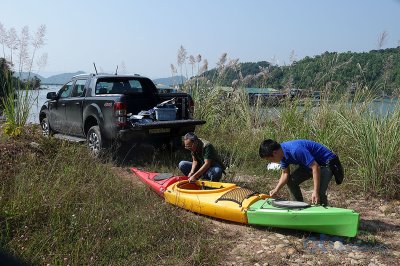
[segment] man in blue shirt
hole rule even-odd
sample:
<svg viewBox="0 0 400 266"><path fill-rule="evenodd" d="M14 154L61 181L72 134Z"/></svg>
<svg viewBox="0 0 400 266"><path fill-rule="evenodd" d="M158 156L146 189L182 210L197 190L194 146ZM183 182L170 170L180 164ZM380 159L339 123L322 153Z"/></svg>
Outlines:
<svg viewBox="0 0 400 266"><path fill-rule="evenodd" d="M338 156L321 144L310 140L295 140L284 142L280 144L274 140L268 139L262 142L259 149L259 153L260 157L271 162L280 163L282 171L280 179L276 187L269 192L272 198L287 183L292 200L303 201L303 197L299 185L307 179L313 178L313 191L311 199L313 204L318 204L327 205L328 203L326 192L333 175L332 170L335 172L336 181L339 185L343 178L343 171ZM291 174L289 166L290 164L299 165ZM338 176L340 179L338 182Z"/></svg>

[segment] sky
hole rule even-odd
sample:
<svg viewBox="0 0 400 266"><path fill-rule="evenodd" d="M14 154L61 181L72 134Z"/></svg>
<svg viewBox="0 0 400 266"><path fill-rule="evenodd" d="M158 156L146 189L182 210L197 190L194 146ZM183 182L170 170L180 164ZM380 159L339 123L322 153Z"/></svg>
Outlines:
<svg viewBox="0 0 400 266"><path fill-rule="evenodd" d="M42 69L32 70L45 77L55 74L80 71L94 72L93 61L99 71L113 73L118 65L120 73L135 73L155 79L171 76L171 63L177 66L177 53L180 46L184 47L188 55L199 56L208 60L209 69L214 68L222 54L226 52L229 59L237 59L241 62L267 61L280 65L290 64L291 57L299 60L307 56L311 57L326 52L365 52L379 48L378 41L380 35L385 32L387 37L381 48L391 48L400 46L400 0L222 0L115 0L111 1L101 0L42 0L38 1L22 0L2 0L0 6L0 22L7 30L13 27L19 32L27 25L33 35L41 25L46 25L45 46L38 51L36 58L46 52L48 56L47 63ZM187 65L188 75L191 76L191 66Z"/></svg>

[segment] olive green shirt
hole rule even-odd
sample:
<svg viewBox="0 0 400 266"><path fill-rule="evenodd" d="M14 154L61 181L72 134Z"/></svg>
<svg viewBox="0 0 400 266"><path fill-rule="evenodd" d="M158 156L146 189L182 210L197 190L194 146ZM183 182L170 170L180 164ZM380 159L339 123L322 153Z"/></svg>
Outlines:
<svg viewBox="0 0 400 266"><path fill-rule="evenodd" d="M212 144L206 140L202 139L198 139L200 140L200 146L198 150L196 152L192 152L192 156L198 161L200 165L204 164L206 159L211 161L213 167L216 163L217 164L224 170L226 168L222 162L216 150Z"/></svg>

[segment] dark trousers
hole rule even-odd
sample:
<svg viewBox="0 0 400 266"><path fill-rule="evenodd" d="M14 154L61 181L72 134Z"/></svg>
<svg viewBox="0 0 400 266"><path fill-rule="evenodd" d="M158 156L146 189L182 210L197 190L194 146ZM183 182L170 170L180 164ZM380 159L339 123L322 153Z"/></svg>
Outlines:
<svg viewBox="0 0 400 266"><path fill-rule="evenodd" d="M287 184L292 201L293 200L300 201L304 201L301 190L299 185L305 181L312 178L312 169L302 166L297 166L299 167L290 174L288 183ZM328 201L326 193L329 183L331 180L333 175L329 167L321 166L320 174L320 181L319 196L321 205L328 205Z"/></svg>

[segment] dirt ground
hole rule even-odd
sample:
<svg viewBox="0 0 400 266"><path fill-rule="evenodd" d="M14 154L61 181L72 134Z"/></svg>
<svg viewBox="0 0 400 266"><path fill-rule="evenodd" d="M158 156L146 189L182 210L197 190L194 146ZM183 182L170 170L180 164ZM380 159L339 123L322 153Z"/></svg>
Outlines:
<svg viewBox="0 0 400 266"><path fill-rule="evenodd" d="M352 265L397 265L400 260L400 212L399 201L388 201L360 196L342 200L347 197L338 189L333 189L329 194L330 205L334 206L354 209L361 214L360 225L358 235L354 238L341 237L290 230L250 226L209 218L211 225L211 232L223 238L226 248L225 259L221 265ZM113 167L116 174L126 179L131 179L133 186L144 186L135 175L131 174L128 167ZM310 198L312 190L303 192L306 198ZM187 215L197 215L191 213Z"/></svg>

